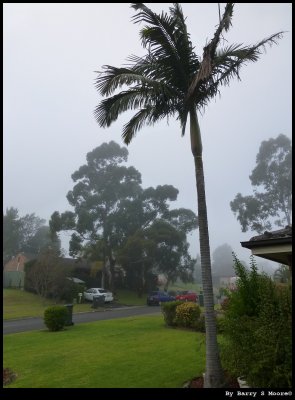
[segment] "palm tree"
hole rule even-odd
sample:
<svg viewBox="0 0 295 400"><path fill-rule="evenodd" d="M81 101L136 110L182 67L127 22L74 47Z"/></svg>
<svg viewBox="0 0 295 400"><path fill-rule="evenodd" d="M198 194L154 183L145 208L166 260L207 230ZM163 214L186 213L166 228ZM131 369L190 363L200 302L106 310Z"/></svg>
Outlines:
<svg viewBox="0 0 295 400"><path fill-rule="evenodd" d="M219 387L223 385L223 374L218 350L212 281L209 239L208 229L200 127L198 122L197 111L205 107L219 92L220 86L229 84L231 78L239 78L240 67L250 61L257 61L265 45L274 43L281 37L282 32L275 34L253 46L245 46L233 44L222 49L217 49L222 37L222 32L230 28L233 9L233 3L228 3L213 38L204 49L202 62L194 52L181 7L177 2L167 13L156 14L142 3L132 3L133 9L137 11L133 18L134 23L144 22L145 26L140 31L142 46L148 51L144 57L130 56L126 67L119 68L108 65L103 67L104 71L98 73L96 87L100 94L107 97L95 109L95 117L100 127L108 127L117 119L120 114L128 110L138 110L128 123L124 125L122 135L124 142L128 145L140 129L145 125L151 125L166 117L176 116L180 123L182 132L184 136L188 115L190 119L190 128L191 148L194 159L198 200L199 234L205 313L206 337L206 356L205 387Z"/></svg>

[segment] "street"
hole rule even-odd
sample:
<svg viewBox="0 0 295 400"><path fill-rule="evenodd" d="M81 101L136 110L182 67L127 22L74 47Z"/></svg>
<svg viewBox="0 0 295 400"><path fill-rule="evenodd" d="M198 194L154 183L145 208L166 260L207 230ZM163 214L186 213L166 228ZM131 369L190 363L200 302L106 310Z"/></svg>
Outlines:
<svg viewBox="0 0 295 400"><path fill-rule="evenodd" d="M107 309L104 311L99 311L95 310L88 312L73 314L72 320L74 324L104 320L134 316L140 315L157 314L161 313L161 308L158 306L153 307L147 306L134 306L130 307L125 307L121 308ZM43 318L35 318L29 318L13 320L9 320L3 321L3 334L7 334L16 333L34 330L44 330L48 328L44 325Z"/></svg>

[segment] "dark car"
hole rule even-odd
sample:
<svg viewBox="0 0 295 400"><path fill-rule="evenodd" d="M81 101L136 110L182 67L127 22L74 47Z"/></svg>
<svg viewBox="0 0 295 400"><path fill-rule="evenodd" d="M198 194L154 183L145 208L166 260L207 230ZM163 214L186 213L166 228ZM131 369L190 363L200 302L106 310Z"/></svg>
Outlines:
<svg viewBox="0 0 295 400"><path fill-rule="evenodd" d="M147 305L160 305L160 303L164 302L173 301L175 300L175 296L172 296L167 293L168 292L160 291L154 291L147 295Z"/></svg>

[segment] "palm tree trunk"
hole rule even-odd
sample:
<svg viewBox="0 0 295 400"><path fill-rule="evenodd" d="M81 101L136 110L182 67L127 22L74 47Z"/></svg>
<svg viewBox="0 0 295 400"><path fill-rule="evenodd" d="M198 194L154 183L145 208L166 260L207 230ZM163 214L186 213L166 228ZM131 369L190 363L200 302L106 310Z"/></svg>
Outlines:
<svg viewBox="0 0 295 400"><path fill-rule="evenodd" d="M198 202L198 212L199 234L201 260L202 280L204 299L205 316L206 338L206 367L204 383L204 388L215 388L222 387L224 381L217 340L216 318L214 310L214 301L212 280L209 237L208 228L207 212L205 192L205 185L202 156L202 149L201 136L196 111L192 110L190 114L191 147L194 158L197 190Z"/></svg>

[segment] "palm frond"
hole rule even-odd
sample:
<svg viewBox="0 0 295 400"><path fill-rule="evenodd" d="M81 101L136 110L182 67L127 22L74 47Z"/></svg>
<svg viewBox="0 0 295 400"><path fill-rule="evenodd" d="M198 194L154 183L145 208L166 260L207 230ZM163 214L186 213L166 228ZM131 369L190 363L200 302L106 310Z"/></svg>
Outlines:
<svg viewBox="0 0 295 400"><path fill-rule="evenodd" d="M234 78L240 79L239 73L241 66L250 62L254 62L258 61L261 54L266 49L266 45L272 45L277 43L278 39L282 38L283 32L278 32L252 46L243 46L239 44L234 44L222 50L218 50L210 65L211 71L210 75L198 81L196 86L193 85L197 82L193 80L188 93L186 102L190 98L190 100L195 102L199 98L200 100L203 91L203 100L198 102L198 108L208 104L209 96L213 97L219 92L217 88L221 85L228 85L231 79ZM194 96L191 90L194 86ZM194 101L190 97L190 95L194 97Z"/></svg>
<svg viewBox="0 0 295 400"><path fill-rule="evenodd" d="M167 86L159 82L153 81L151 86L138 85L125 91L123 91L113 96L101 101L99 105L95 108L94 113L96 120L101 127L106 127L110 126L112 122L116 120L120 114L128 110L138 109L142 107L144 108L148 106L157 107L159 113L169 114L175 112L177 104L177 95Z"/></svg>
<svg viewBox="0 0 295 400"><path fill-rule="evenodd" d="M96 78L96 82L95 86L98 91L103 95L107 96L113 93L116 89L121 87L125 85L129 86L133 84L139 84L148 86L152 86L158 83L151 80L146 76L139 73L134 69L122 68L118 68L111 66L107 65L102 67L107 70L104 72L98 72L99 76Z"/></svg>
<svg viewBox="0 0 295 400"><path fill-rule="evenodd" d="M128 145L135 136L137 132L138 131L143 127L146 122L146 121L150 119L151 107L147 107L147 108L142 109L132 117L128 123L124 125L123 129L122 136L123 139L125 144Z"/></svg>
<svg viewBox="0 0 295 400"><path fill-rule="evenodd" d="M253 46L246 46L242 47L242 45L234 44L218 52L217 53L214 59L213 64L212 76L214 80L228 84L231 78L235 77L240 79L239 75L239 71L242 65L250 62L254 62L258 61L260 56L265 48L267 44L271 46L272 44L277 43L277 40L282 37L283 32L279 32L269 37L264 39L255 45Z"/></svg>
<svg viewBox="0 0 295 400"><path fill-rule="evenodd" d="M240 71L241 67L249 62L257 62L267 44L271 45L277 42L278 39L282 37L283 32L279 32L261 41L253 46L243 46L240 44L233 44L222 50L218 51L214 60L211 74L209 79L200 82L199 86L194 98L195 105L200 109L205 107L213 97L220 93L219 87L228 85L233 78L240 80Z"/></svg>
<svg viewBox="0 0 295 400"><path fill-rule="evenodd" d="M203 52L203 59L201 63L200 67L188 90L187 100L189 103L190 97L193 97L195 91L200 81L209 77L211 73L212 69L212 60L214 57L223 30L227 31L231 24L231 20L233 12L234 3L227 3L224 13L216 31L213 38L211 40L208 45L204 47Z"/></svg>
<svg viewBox="0 0 295 400"><path fill-rule="evenodd" d="M125 111L139 107L144 103L145 99L143 93L137 90L133 90L129 89L131 90L120 92L120 93L101 101L101 102L95 109L94 113L96 120L101 127L106 127L110 126L113 121L117 120L118 116Z"/></svg>
<svg viewBox="0 0 295 400"><path fill-rule="evenodd" d="M156 101L150 103L140 110L131 118L129 122L125 124L123 129L122 136L124 143L128 145L135 136L137 132L145 125L152 125L162 119L167 118L174 115L178 110L179 106L174 104L168 104L164 101L160 102L157 98Z"/></svg>
<svg viewBox="0 0 295 400"><path fill-rule="evenodd" d="M170 10L170 16L163 12L161 15L158 15L141 3L132 7L141 11L133 17L135 23L144 21L150 23L140 31L143 46L148 49L150 56L158 62L166 65L169 69L167 72L166 77L173 75L173 80L178 79L186 90L189 82L188 74L197 72L195 64L199 62L192 50L192 45L189 39L184 18L182 12L181 8L177 3Z"/></svg>

